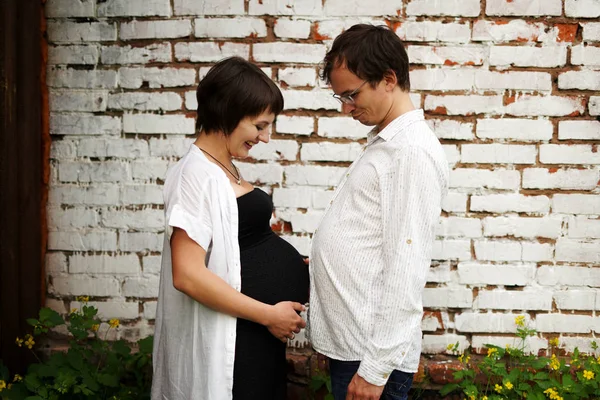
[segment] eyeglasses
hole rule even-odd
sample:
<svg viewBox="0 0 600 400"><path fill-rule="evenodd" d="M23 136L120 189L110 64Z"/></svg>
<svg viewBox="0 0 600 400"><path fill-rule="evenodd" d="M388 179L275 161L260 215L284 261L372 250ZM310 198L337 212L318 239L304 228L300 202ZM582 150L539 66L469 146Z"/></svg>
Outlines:
<svg viewBox="0 0 600 400"><path fill-rule="evenodd" d="M350 93L346 95L338 95L334 93L332 96L336 99L340 101L341 103L346 104L352 105L355 104L355 98L359 93L359 91L364 85L368 81L364 81L361 85Z"/></svg>

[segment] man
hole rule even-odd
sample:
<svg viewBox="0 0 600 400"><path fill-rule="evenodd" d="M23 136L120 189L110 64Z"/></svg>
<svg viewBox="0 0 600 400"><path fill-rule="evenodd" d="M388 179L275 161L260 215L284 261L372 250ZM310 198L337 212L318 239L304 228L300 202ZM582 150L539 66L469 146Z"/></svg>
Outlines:
<svg viewBox="0 0 600 400"><path fill-rule="evenodd" d="M424 120L423 111L415 109L409 97L409 62L405 49L397 36L385 26L354 25L336 38L324 61L323 78L330 84L336 98L342 102L342 111L365 125L374 127L360 156L352 165L335 192L333 199L313 237L310 268L311 294L309 317L310 340L316 350L329 357L333 392L336 400L406 399L413 375L418 369L421 345L422 294L430 264L435 229L441 210L441 202L447 190L448 166L442 146Z"/></svg>

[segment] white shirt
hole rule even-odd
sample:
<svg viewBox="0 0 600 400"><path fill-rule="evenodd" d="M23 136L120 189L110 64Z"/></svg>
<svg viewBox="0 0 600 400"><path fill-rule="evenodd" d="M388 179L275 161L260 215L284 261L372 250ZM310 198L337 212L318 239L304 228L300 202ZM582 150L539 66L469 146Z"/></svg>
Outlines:
<svg viewBox="0 0 600 400"><path fill-rule="evenodd" d="M236 335L236 318L210 309L183 293L173 287L170 239L174 227L184 229L190 238L207 251L207 267L237 290L241 289L240 256L238 240L238 213L235 195L224 172L208 160L196 146L192 145L188 153L168 171L164 187L166 236L164 243L154 339L152 400L228 400L232 398L233 376Z"/></svg>
<svg viewBox="0 0 600 400"><path fill-rule="evenodd" d="M421 347L422 294L431 260L435 226L439 220L442 199L447 191L448 179L448 164L441 144L425 122L422 110L414 110L398 117L376 135L372 132L362 154L351 166L335 192L333 199L313 237L310 264L311 289L310 293L309 330L310 341L317 351L331 358L344 361L361 361L358 374L372 384L380 386L386 384L389 374L395 369L410 372L417 372Z"/></svg>

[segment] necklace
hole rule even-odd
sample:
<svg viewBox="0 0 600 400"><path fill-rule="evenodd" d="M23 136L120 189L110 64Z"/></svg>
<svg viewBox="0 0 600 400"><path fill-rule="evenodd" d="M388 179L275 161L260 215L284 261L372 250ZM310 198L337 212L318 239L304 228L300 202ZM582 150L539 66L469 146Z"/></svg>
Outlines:
<svg viewBox="0 0 600 400"><path fill-rule="evenodd" d="M242 177L240 172L236 166L232 163L231 164L237 173L237 176L216 158L209 153L205 150L201 148L199 148L200 150L209 156L213 159L219 164L228 172L233 176L239 186L241 183Z"/></svg>

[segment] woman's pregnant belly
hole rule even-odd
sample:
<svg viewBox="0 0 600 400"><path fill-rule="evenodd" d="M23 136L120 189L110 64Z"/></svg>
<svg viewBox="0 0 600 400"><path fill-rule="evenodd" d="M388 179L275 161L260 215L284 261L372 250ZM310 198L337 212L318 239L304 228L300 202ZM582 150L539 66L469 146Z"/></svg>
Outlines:
<svg viewBox="0 0 600 400"><path fill-rule="evenodd" d="M293 301L303 303L308 302L309 282L308 266L304 263L303 258L292 245L273 233L268 238L253 246L242 250L240 254L241 262L241 292L259 301L269 304L275 304L281 301Z"/></svg>

